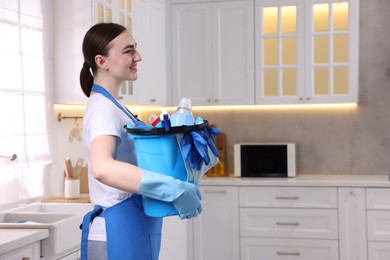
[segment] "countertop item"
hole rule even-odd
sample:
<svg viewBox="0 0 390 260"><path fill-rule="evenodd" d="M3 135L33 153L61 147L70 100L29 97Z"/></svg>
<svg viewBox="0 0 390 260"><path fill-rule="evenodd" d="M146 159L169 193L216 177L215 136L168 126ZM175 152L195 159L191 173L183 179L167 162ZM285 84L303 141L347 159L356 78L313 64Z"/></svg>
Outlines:
<svg viewBox="0 0 390 260"><path fill-rule="evenodd" d="M49 235L49 229L0 229L0 254L8 252L21 247L38 241L47 238Z"/></svg>
<svg viewBox="0 0 390 260"><path fill-rule="evenodd" d="M379 187L390 188L390 180L388 175L341 175L309 174L305 174L292 178L243 178L230 176L226 177L212 178L204 176L200 181L200 185L205 186L219 186L217 185L226 186L297 186L305 186L312 187L319 186L323 187L326 186L332 187L336 186L341 187Z"/></svg>

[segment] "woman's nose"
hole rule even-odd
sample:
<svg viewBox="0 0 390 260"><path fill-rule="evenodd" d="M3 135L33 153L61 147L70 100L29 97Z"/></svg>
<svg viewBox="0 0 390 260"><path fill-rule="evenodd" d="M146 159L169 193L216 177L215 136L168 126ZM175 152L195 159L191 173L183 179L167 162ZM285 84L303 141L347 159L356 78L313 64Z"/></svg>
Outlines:
<svg viewBox="0 0 390 260"><path fill-rule="evenodd" d="M133 58L133 62L134 61L138 62L142 60L142 58L139 52L137 50Z"/></svg>

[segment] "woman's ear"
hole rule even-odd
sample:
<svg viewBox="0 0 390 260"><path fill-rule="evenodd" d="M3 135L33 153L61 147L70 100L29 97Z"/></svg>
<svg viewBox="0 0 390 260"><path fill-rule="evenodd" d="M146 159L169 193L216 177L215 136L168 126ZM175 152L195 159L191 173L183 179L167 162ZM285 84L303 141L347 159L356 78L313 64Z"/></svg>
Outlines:
<svg viewBox="0 0 390 260"><path fill-rule="evenodd" d="M95 58L95 62L99 68L103 69L107 69L108 67L106 60L106 58L104 56L100 55L96 55Z"/></svg>

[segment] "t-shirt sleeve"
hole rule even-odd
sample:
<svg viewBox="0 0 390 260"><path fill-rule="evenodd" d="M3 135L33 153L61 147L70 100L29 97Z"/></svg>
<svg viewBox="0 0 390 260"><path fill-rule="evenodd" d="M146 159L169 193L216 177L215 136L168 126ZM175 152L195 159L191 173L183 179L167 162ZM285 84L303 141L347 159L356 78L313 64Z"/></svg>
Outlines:
<svg viewBox="0 0 390 260"><path fill-rule="evenodd" d="M100 99L95 101L89 108L88 118L85 118L88 120L88 124L90 135L90 141L92 142L95 138L99 136L110 135L115 136L121 141L120 117L118 116L116 106L109 100Z"/></svg>

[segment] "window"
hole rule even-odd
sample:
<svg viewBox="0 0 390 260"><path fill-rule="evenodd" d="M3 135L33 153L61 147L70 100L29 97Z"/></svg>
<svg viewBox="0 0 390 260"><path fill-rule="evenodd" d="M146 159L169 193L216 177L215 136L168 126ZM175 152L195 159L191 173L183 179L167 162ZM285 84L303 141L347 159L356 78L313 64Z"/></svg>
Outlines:
<svg viewBox="0 0 390 260"><path fill-rule="evenodd" d="M50 40L49 18L43 15L51 13L48 5L49 1L31 0L25 0L13 1L9 0L0 2L0 55L2 59L0 66L1 79L0 84L0 117L1 121L0 134L0 153L4 156L0 156L0 204L6 203L26 198L41 196L45 193L44 184L48 170L48 165L52 162L49 138L51 120L49 113L48 91L50 78L47 72L51 65L49 51L50 53ZM17 159L12 161L6 155L9 154L17 154Z"/></svg>

